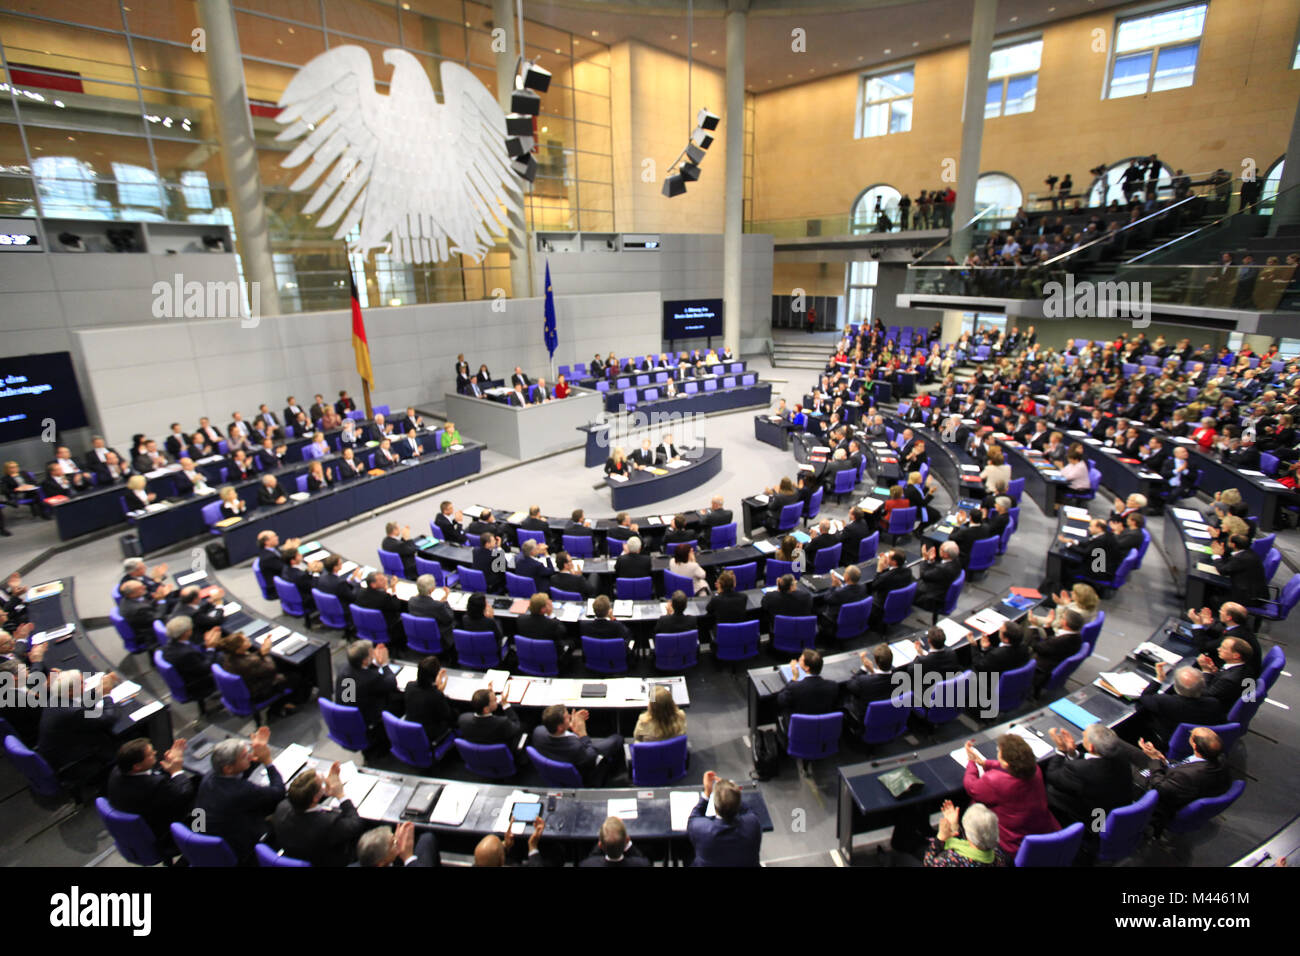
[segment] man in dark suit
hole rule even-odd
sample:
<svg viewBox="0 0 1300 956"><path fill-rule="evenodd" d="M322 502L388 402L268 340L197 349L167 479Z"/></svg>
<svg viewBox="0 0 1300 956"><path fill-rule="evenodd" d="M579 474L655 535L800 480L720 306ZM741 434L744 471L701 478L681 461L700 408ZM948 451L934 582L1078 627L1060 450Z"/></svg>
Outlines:
<svg viewBox="0 0 1300 956"><path fill-rule="evenodd" d="M706 548L710 547L711 528L732 524L733 518L733 512L724 507L724 498L720 495L714 495L711 500L709 509L702 514L699 519L700 535L699 540L702 547Z"/></svg>
<svg viewBox="0 0 1300 956"><path fill-rule="evenodd" d="M298 414L307 412L307 410L297 404L293 395L286 398L286 405L283 410L283 421L287 424L293 424L297 419ZM316 418L312 417L310 421L314 424Z"/></svg>
<svg viewBox="0 0 1300 956"><path fill-rule="evenodd" d="M118 461L122 462L121 456L116 449L106 445L105 439L101 436L97 435L92 437L92 445L83 458L87 470L95 471L104 465L110 453L117 457ZM182 434L182 446L188 444L186 437ZM173 457L181 457L177 455Z"/></svg>
<svg viewBox="0 0 1300 956"><path fill-rule="evenodd" d="M864 539L871 537L875 530L870 523L865 512L855 506L850 509L847 521L841 535L842 546L841 560L846 563L853 563L857 562L861 544Z"/></svg>
<svg viewBox="0 0 1300 956"><path fill-rule="evenodd" d="M109 776L106 795L109 803L116 810L141 816L152 832L161 850L168 856L177 853L168 828L172 822L189 823L197 789L197 779L183 770L183 758L186 742L184 738L176 739L168 750L159 759L149 739L135 738L124 743L118 751L115 766Z"/></svg>
<svg viewBox="0 0 1300 956"><path fill-rule="evenodd" d="M349 576L339 575L339 569L342 564L342 558L335 554L329 554L322 562L322 573L317 577L314 585L315 589L337 597L344 606L356 602L357 589L355 584L361 568L354 569Z"/></svg>
<svg viewBox="0 0 1300 956"><path fill-rule="evenodd" d="M837 532L832 532L830 520L823 518L817 527L809 542L805 544L803 550L807 568L811 571L816 567L815 558L820 551L842 544L842 536ZM837 565L842 566L851 562L844 555L841 546L841 555Z"/></svg>
<svg viewBox="0 0 1300 956"><path fill-rule="evenodd" d="M108 696L121 680L117 674L110 672L102 678L97 694L84 694L83 674L74 670L63 670L49 685L53 699L41 712L36 750L46 761L59 779L72 788L93 782L98 784L105 780L115 759L118 746L113 728L120 711Z"/></svg>
<svg viewBox="0 0 1300 956"><path fill-rule="evenodd" d="M690 632L697 637L700 622L698 617L685 615L688 604L688 597L683 591L674 591L664 606L664 612L655 624L654 635Z"/></svg>
<svg viewBox="0 0 1300 956"><path fill-rule="evenodd" d="M561 551L554 556L555 568L555 573L551 575L549 583L551 588L571 593L576 593L585 599L592 597L594 593L594 589L589 581L581 574L576 572L572 560L567 552Z"/></svg>
<svg viewBox="0 0 1300 956"><path fill-rule="evenodd" d="M380 548L385 551L397 554L401 557L403 568L403 575L408 581L416 578L415 556L418 550L414 542L411 538L411 528L390 520L385 527L385 536L381 543Z"/></svg>
<svg viewBox="0 0 1300 956"><path fill-rule="evenodd" d="M346 866L352 860L358 839L367 828L367 823L361 819L351 801L344 796L339 762L335 761L323 780L313 768L305 769L294 778L287 790L287 795L274 810L271 822L271 840L286 856L307 861L314 867ZM327 798L332 798L339 803L330 809L321 804Z"/></svg>
<svg viewBox="0 0 1300 956"><path fill-rule="evenodd" d="M990 529L984 522L984 512L982 508L974 508L970 510L960 509L956 512L953 531L949 534L949 540L958 546L961 562L964 568L969 563L971 550L975 541L990 537Z"/></svg>
<svg viewBox="0 0 1300 956"><path fill-rule="evenodd" d="M809 591L797 587L795 578L791 573L780 577L777 582L777 589L764 594L761 600L761 607L769 632L776 616L808 616L813 614L813 596Z"/></svg>
<svg viewBox="0 0 1300 956"><path fill-rule="evenodd" d="M895 549L880 552L877 558L877 574L872 586L873 604L871 619L871 627L877 627L883 619L884 605L890 592L904 588L915 582L911 570L906 567L906 554L900 549Z"/></svg>
<svg viewBox="0 0 1300 956"><path fill-rule="evenodd" d="M431 832L426 832L416 839L413 821L406 821L397 825L396 831L387 826L374 827L362 834L356 845L357 867L431 868L442 866L435 835Z"/></svg>
<svg viewBox="0 0 1300 956"><path fill-rule="evenodd" d="M666 555L672 556L679 544L689 544L695 547L699 542L699 532L687 529L687 520L685 514L676 514L673 519L672 526L665 531L662 542L662 551Z"/></svg>
<svg viewBox="0 0 1300 956"><path fill-rule="evenodd" d="M1179 724L1210 725L1221 723L1227 712L1221 701L1206 694L1206 677L1197 667L1183 666L1174 671L1171 693L1148 692L1137 699L1136 708L1141 730L1144 736L1161 746L1167 746Z"/></svg>
<svg viewBox="0 0 1300 956"><path fill-rule="evenodd" d="M520 736L520 724L518 715L503 699L501 694L495 692L488 686L474 692L471 699L471 711L460 715L457 724L457 736L473 743L484 745L503 743L513 749Z"/></svg>
<svg viewBox="0 0 1300 956"><path fill-rule="evenodd" d="M626 540L623 553L615 560L615 578L636 578L649 577L651 573L652 561L650 556L642 553L642 542L640 538L634 535Z"/></svg>
<svg viewBox="0 0 1300 956"><path fill-rule="evenodd" d="M549 525L547 521L541 517L541 510L539 505L532 505L529 509L527 517L520 522L519 527L524 530L534 531L549 532Z"/></svg>
<svg viewBox="0 0 1300 956"><path fill-rule="evenodd" d="M254 846L266 830L266 819L285 796L285 783L274 765L268 743L271 728L263 726L254 733L250 742L240 738L230 738L216 743L211 756L212 769L199 784L194 808L202 812L203 834L223 838L241 863L250 863L254 855ZM249 780L256 764L264 765L268 778L267 785L258 785Z"/></svg>
<svg viewBox="0 0 1300 956"><path fill-rule="evenodd" d="M275 476L268 474L263 476L258 491L258 505L263 508L284 505L288 500L286 495L279 485Z"/></svg>
<svg viewBox="0 0 1300 956"><path fill-rule="evenodd" d="M400 622L401 604L390 588L389 580L383 572L375 571L369 573L365 579L365 586L357 593L355 603L360 607L380 610L383 613L391 640L399 645L405 645L405 635Z"/></svg>
<svg viewBox="0 0 1300 956"><path fill-rule="evenodd" d="M214 628L221 628L224 617L224 611L221 606L213 604L213 599L218 601L225 595L221 589L215 589L207 599L203 597L199 587L195 585L187 585L180 590L177 603L172 616L183 616L190 619L194 630L202 635Z"/></svg>
<svg viewBox="0 0 1300 956"><path fill-rule="evenodd" d="M341 418L346 416L347 412L355 410L355 403L346 390L339 391L339 400L334 403L336 412Z"/></svg>
<svg viewBox="0 0 1300 956"><path fill-rule="evenodd" d="M1220 575L1229 580L1228 600L1248 606L1256 604L1267 595L1267 582L1261 557L1251 548L1249 539L1244 535L1232 535L1225 545L1221 537L1211 542L1211 548L1214 553L1213 562Z"/></svg>
<svg viewBox="0 0 1300 956"><path fill-rule="evenodd" d="M1120 561L1117 552L1117 542L1104 519L1092 518L1089 523L1089 534L1082 539L1063 534L1057 535L1057 540L1066 546L1063 555L1065 559L1063 573L1067 580L1082 572L1094 575L1112 575L1118 568Z"/></svg>
<svg viewBox="0 0 1300 956"><path fill-rule="evenodd" d="M515 574L531 578L535 582L536 590L546 590L549 586L549 582L554 570L549 564L542 560L547 554L547 546L532 540L525 540L520 549L520 553L516 558L514 570Z"/></svg>
<svg viewBox="0 0 1300 956"><path fill-rule="evenodd" d="M743 867L757 867L759 863L762 829L757 816L749 809L743 807L740 789L731 781L719 778L715 772L709 771L704 774L703 793L688 818L687 833L695 854L693 865L702 866ZM706 812L711 802L717 815L711 818Z"/></svg>
<svg viewBox="0 0 1300 956"><path fill-rule="evenodd" d="M502 550L508 550L509 541L501 524L496 521L490 509L482 509L465 528L466 536L472 538L480 536L483 532L490 532L500 538Z"/></svg>
<svg viewBox="0 0 1300 956"><path fill-rule="evenodd" d="M651 862L637 849L632 847L623 821L615 816L610 816L602 823L598 844L592 854L579 862L578 867L649 867Z"/></svg>
<svg viewBox="0 0 1300 956"><path fill-rule="evenodd" d="M1030 652L1024 644L1024 634L1022 625L1016 621L1007 621L1000 629L996 640L990 635L982 635L979 641L972 646L971 667L974 672L985 672L1002 673L1025 665L1030 660Z"/></svg>
<svg viewBox="0 0 1300 956"><path fill-rule="evenodd" d="M927 547L923 548L924 560L921 568L914 606L936 613L944 606L949 588L961 573L960 552L959 546L954 542L946 541L939 548Z"/></svg>
<svg viewBox="0 0 1300 956"><path fill-rule="evenodd" d="M838 571L831 571L833 588L824 594L819 619L819 624L822 635L829 639L835 637L840 610L844 605L853 603L867 599L871 595L868 587L861 583L861 570L856 564L848 564L842 577Z"/></svg>
<svg viewBox="0 0 1300 956"><path fill-rule="evenodd" d="M611 617L612 601L607 595L600 595L594 599L592 606L593 619L579 621L579 631L581 636L599 639L618 639L626 646L631 644L631 635L627 626ZM632 650L629 646L628 650L629 656Z"/></svg>
<svg viewBox="0 0 1300 956"><path fill-rule="evenodd" d="M440 505L440 512L435 519L435 524L439 530L444 541L451 544L465 545L467 539L461 525L463 518L460 512L456 511L451 501L443 500Z"/></svg>
<svg viewBox="0 0 1300 956"><path fill-rule="evenodd" d="M839 709L839 688L836 683L820 676L823 665L822 654L813 648L805 648L800 656L782 668L782 676L787 682L777 696L777 707L780 714L780 725L783 731L787 729L790 716L795 714L818 715L832 713Z"/></svg>
<svg viewBox="0 0 1300 956"><path fill-rule="evenodd" d="M164 660L176 669L185 686L187 695L193 700L201 700L217 692L210 665L216 661L215 647L222 634L220 626L213 626L201 631L201 646L195 643L195 618L179 614L167 622L166 629L168 640L161 650Z"/></svg>
<svg viewBox="0 0 1300 956"><path fill-rule="evenodd" d="M485 532L480 535L478 545L472 549L472 566L483 574L488 592L499 593L504 589L505 577L505 557L498 537L490 532Z"/></svg>
<svg viewBox="0 0 1300 956"><path fill-rule="evenodd" d="M914 672L914 686L918 688L924 686L923 677L928 674L937 674L943 680L962 670L956 647L946 647L947 637L943 630L936 626L928 628L924 641L914 640L917 656L913 666Z"/></svg>
<svg viewBox="0 0 1300 956"><path fill-rule="evenodd" d="M646 468L655 464L655 455L650 438L646 438L642 440L641 447L631 453L628 457L634 466L638 468Z"/></svg>
<svg viewBox="0 0 1300 956"><path fill-rule="evenodd" d="M1202 653L1197 659L1197 666L1206 676L1206 695L1221 702L1225 715L1237 702L1248 685L1258 675L1259 669L1258 661L1254 660L1250 645L1240 638L1228 637L1221 642L1215 657ZM1158 666L1158 674L1163 674L1163 669Z"/></svg>
<svg viewBox="0 0 1300 956"><path fill-rule="evenodd" d="M335 687L334 701L340 704L357 707L365 721L371 746L377 748L386 738L381 716L384 710L397 710L401 695L398 690L395 675L388 666L389 656L385 644L374 645L370 640L356 640L347 647L345 664L340 668Z"/></svg>
<svg viewBox="0 0 1300 956"><path fill-rule="evenodd" d="M137 579L128 579L120 586L118 612L132 629L137 641L146 646L151 646L157 641L153 622L167 619L169 611L169 603L165 597L158 600L151 598L146 592L144 583Z"/></svg>
<svg viewBox="0 0 1300 956"><path fill-rule="evenodd" d="M882 641L869 652L864 650L859 652L862 667L848 680L844 690L844 710L851 723L860 728L864 722L868 706L872 703L890 698L893 692L893 654L888 644Z"/></svg>
<svg viewBox="0 0 1300 956"><path fill-rule="evenodd" d="M531 739L532 746L549 759L574 765L582 776L584 786L602 786L621 772L625 763L622 735L593 739L587 735L586 722L590 714L584 709L571 711L558 703L547 707L542 713L542 725L534 729Z"/></svg>
<svg viewBox="0 0 1300 956"><path fill-rule="evenodd" d="M1077 744L1070 731L1052 727L1049 732L1058 752L1041 765L1049 807L1063 827L1079 821L1089 828L1094 821L1096 809L1108 812L1132 802L1132 768L1116 733L1104 723L1093 723L1084 729L1081 743Z"/></svg>
<svg viewBox="0 0 1300 956"><path fill-rule="evenodd" d="M1233 637L1246 641L1251 647L1253 661L1262 663L1263 651L1257 636L1249 625L1249 613L1242 604L1230 601L1221 605L1216 619L1210 608L1205 607L1199 612L1188 611L1188 617L1195 623L1191 637L1198 653L1209 655L1217 661L1217 652L1224 638Z"/></svg>
<svg viewBox="0 0 1300 956"><path fill-rule="evenodd" d="M1034 678L1034 693L1038 694L1050 678L1053 668L1080 650L1082 646L1081 628L1084 620L1077 610L1070 608L1058 615L1056 628L1054 634L1038 628L1031 629L1028 645L1036 660L1036 668Z"/></svg>
<svg viewBox="0 0 1300 956"><path fill-rule="evenodd" d="M1178 811L1196 799L1223 795L1231 785L1231 776L1223 756L1222 742L1216 733L1207 727L1197 727L1191 733L1189 741L1192 751L1192 756L1178 763L1172 763L1148 741L1140 739L1139 744L1144 754L1156 764L1149 777L1150 788L1157 791L1158 801L1152 822L1158 833Z"/></svg>
<svg viewBox="0 0 1300 956"><path fill-rule="evenodd" d="M563 663L571 651L570 643L567 639L564 624L553 617L553 602L547 594L539 592L530 597L528 613L517 616L515 630L516 636L534 640L549 641L555 645L559 660Z"/></svg>
<svg viewBox="0 0 1300 956"><path fill-rule="evenodd" d="M527 374L523 373L520 366L516 366L510 380L511 387L520 386L526 391L532 383L532 381Z"/></svg>

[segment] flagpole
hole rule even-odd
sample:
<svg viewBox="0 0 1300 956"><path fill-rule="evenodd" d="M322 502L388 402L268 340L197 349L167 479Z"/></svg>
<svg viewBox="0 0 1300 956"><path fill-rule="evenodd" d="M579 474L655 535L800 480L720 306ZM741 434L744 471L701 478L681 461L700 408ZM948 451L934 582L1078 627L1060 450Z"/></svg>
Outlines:
<svg viewBox="0 0 1300 956"><path fill-rule="evenodd" d="M367 420L372 420L374 416L371 399L369 382L362 377L362 387L365 411Z"/></svg>

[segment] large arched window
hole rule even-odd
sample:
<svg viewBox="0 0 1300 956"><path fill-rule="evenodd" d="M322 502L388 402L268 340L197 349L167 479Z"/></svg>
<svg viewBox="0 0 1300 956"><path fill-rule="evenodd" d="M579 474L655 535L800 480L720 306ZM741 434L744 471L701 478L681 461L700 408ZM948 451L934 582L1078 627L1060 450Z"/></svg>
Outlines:
<svg viewBox="0 0 1300 956"><path fill-rule="evenodd" d="M977 214L992 206L996 210L988 215L997 220L1011 220L1023 203L1023 194L1016 180L1008 175L998 172L988 172L980 175L977 181L974 200L975 210Z"/></svg>
<svg viewBox="0 0 1300 956"><path fill-rule="evenodd" d="M1265 175L1261 199L1263 203L1268 203L1275 198L1279 191L1285 163L1285 157L1281 157L1271 165ZM1264 214L1272 214L1272 205L1261 206L1260 212Z"/></svg>
<svg viewBox="0 0 1300 956"><path fill-rule="evenodd" d="M1088 206L1097 207L1109 205L1113 201L1117 201L1122 205L1128 204L1122 188L1123 176L1134 158L1144 163L1148 157L1131 157L1109 166L1104 176L1094 179L1089 192ZM1166 164L1161 162L1157 184L1158 190L1168 190L1172 185L1173 170Z"/></svg>
<svg viewBox="0 0 1300 956"><path fill-rule="evenodd" d="M879 199L881 209L889 218L892 230L897 230L899 225L898 202L902 195L898 190L887 184L876 184L863 191L855 202L851 214L851 231L855 234L877 231L878 216L876 204Z"/></svg>

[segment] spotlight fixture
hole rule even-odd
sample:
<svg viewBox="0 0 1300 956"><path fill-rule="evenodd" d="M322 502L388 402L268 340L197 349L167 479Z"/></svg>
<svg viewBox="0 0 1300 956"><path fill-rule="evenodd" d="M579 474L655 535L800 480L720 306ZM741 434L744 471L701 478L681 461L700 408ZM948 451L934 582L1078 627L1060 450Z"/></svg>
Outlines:
<svg viewBox="0 0 1300 956"><path fill-rule="evenodd" d="M534 61L521 59L517 64L514 90L511 95L511 111L506 118L507 138L505 142L507 153L512 160L512 169L522 179L530 184L534 182L538 169L538 163L532 154L536 147L536 119L541 113L540 94L548 91L552 77L551 73Z"/></svg>
<svg viewBox="0 0 1300 956"><path fill-rule="evenodd" d="M707 150L715 139L701 128L696 128L693 132L691 138L693 143L702 149Z"/></svg>
<svg viewBox="0 0 1300 956"><path fill-rule="evenodd" d="M689 162L682 162L679 167L678 172L683 179L690 182L698 181L700 174L700 169L699 165Z"/></svg>
<svg viewBox="0 0 1300 956"><path fill-rule="evenodd" d="M707 108L703 108L698 112L696 121L697 126L705 130L713 130L717 128L719 121L718 115L712 113Z"/></svg>
<svg viewBox="0 0 1300 956"><path fill-rule="evenodd" d="M526 154L531 154L534 146L535 142L531 136L514 136L506 138L506 146L508 155L513 159L517 159Z"/></svg>
<svg viewBox="0 0 1300 956"><path fill-rule="evenodd" d="M693 143L689 143L685 150L685 154L688 160L693 163L698 164L704 159L705 151Z"/></svg>
<svg viewBox="0 0 1300 956"><path fill-rule="evenodd" d="M537 173L538 165L532 154L526 154L521 157L514 160L511 165L514 172L527 182L532 183L535 179Z"/></svg>
<svg viewBox="0 0 1300 956"><path fill-rule="evenodd" d="M537 93L524 89L518 89L512 92L511 101L511 109L514 114L526 114L530 116L536 116L540 114L540 98Z"/></svg>
<svg viewBox="0 0 1300 956"><path fill-rule="evenodd" d="M684 177L680 174L668 176L664 181L662 192L665 197L669 198L673 198L686 192L686 185Z"/></svg>
<svg viewBox="0 0 1300 956"><path fill-rule="evenodd" d="M515 113L509 113L506 118L507 135L512 136L532 136L534 127L534 121L532 116Z"/></svg>
<svg viewBox="0 0 1300 956"><path fill-rule="evenodd" d="M696 124L682 152L670 166L662 188L662 194L669 199L687 192L687 183L699 181L701 173L701 164L715 137L710 133L719 127L720 117L706 108L701 108L696 115Z"/></svg>

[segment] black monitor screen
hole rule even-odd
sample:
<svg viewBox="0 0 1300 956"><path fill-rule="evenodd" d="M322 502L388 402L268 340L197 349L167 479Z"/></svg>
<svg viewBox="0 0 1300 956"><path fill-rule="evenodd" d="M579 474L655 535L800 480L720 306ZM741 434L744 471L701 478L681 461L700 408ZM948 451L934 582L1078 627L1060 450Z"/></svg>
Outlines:
<svg viewBox="0 0 1300 956"><path fill-rule="evenodd" d="M0 357L0 444L41 436L48 426L59 433L88 425L86 415L69 352L55 352L35 355Z"/></svg>
<svg viewBox="0 0 1300 956"><path fill-rule="evenodd" d="M692 299L692 300L663 301L663 337L667 340L679 340L723 335L723 301L719 299Z"/></svg>

